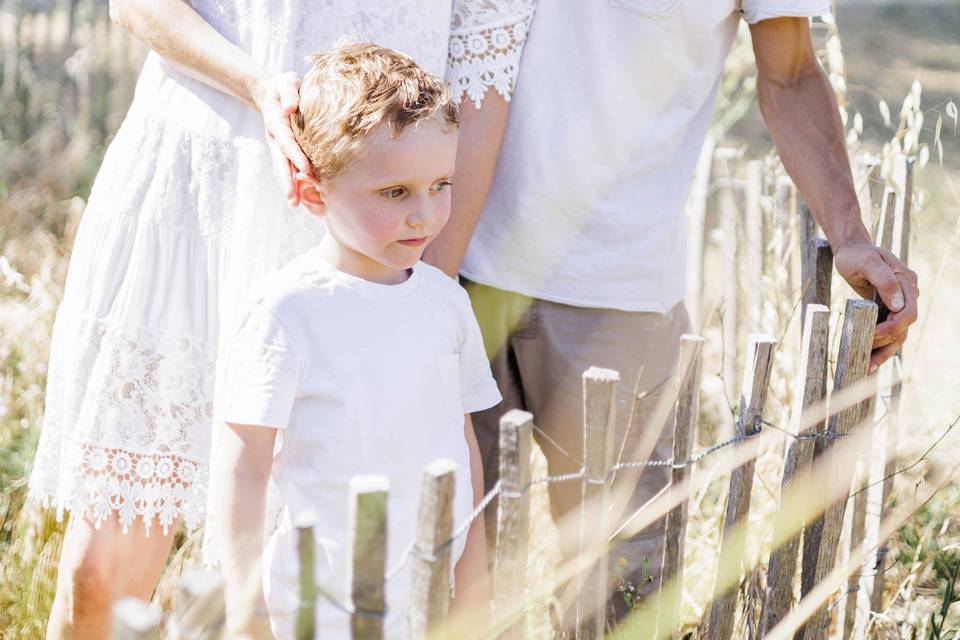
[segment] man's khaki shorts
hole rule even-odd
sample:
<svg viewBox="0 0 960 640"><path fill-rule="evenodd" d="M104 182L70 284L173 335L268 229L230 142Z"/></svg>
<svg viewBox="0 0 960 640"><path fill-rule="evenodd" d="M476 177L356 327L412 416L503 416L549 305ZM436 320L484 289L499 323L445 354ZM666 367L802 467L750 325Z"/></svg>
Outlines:
<svg viewBox="0 0 960 640"><path fill-rule="evenodd" d="M664 314L577 307L536 299L463 280L479 322L494 375L504 399L498 406L472 415L482 455L487 492L498 481L498 424L500 416L513 407L531 412L534 417L536 440L547 458L550 476L580 471L582 458L582 373L592 365L619 371L614 462L671 458L674 422L675 384L681 336L688 331L689 321L682 302ZM663 519L657 524L616 545L610 555L610 574L614 580L632 582L641 597L657 587L662 559ZM668 467L648 467L642 472L617 473L614 492L626 496L627 504L614 505L619 524L669 484ZM561 554L565 561L576 554L577 540L562 523L576 521L582 484L575 481L549 484L552 514L561 531ZM622 594L612 593L608 615L619 620L627 611ZM496 509L487 509L488 542L494 541Z"/></svg>

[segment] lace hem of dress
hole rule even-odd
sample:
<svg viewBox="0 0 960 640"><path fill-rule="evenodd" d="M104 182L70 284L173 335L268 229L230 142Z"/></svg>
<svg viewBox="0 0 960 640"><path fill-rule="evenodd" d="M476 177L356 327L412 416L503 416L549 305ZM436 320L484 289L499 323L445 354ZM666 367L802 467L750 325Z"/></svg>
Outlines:
<svg viewBox="0 0 960 640"><path fill-rule="evenodd" d="M155 519L166 536L180 518L191 532L202 524L208 473L205 464L184 457L168 454L147 454L123 449L102 447L92 443L72 443L66 471L60 478L68 478L66 485L59 483L52 487L43 482L31 483L29 496L47 508L55 508L57 521L62 521L65 510L75 517L80 516L89 519L98 530L104 521L115 513L125 535L137 517L141 517L148 536Z"/></svg>
<svg viewBox="0 0 960 640"><path fill-rule="evenodd" d="M450 35L447 79L456 97L467 95L478 108L487 89L492 86L504 99L509 100L516 78L525 39L533 14L530 10L514 20L466 32L455 31Z"/></svg>
<svg viewBox="0 0 960 640"><path fill-rule="evenodd" d="M55 509L60 520L65 510L86 517L98 527L115 511L125 533L139 515L148 530L156 520L166 533L181 518L190 530L201 524L206 503L214 360L206 341L199 337L175 335L143 327L130 327L83 315L70 307L68 295L58 312L52 341L44 421L30 479L30 496Z"/></svg>

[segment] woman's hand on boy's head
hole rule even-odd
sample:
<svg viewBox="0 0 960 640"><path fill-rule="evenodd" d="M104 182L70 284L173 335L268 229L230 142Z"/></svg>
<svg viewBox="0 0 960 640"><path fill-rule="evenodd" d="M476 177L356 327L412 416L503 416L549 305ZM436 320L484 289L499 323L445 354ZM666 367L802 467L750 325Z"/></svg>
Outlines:
<svg viewBox="0 0 960 640"><path fill-rule="evenodd" d="M300 197L295 177L298 172L310 174L311 169L309 161L296 140L290 125L290 117L299 107L300 76L292 72L267 75L259 82L254 97L254 101L263 118L266 140L271 156L275 175L283 188L291 206L296 208L300 203Z"/></svg>

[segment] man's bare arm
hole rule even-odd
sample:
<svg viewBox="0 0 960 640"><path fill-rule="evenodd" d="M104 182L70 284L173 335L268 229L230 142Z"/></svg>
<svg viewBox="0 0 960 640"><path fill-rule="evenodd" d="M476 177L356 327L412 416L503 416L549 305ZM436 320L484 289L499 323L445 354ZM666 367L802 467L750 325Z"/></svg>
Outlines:
<svg viewBox="0 0 960 640"><path fill-rule="evenodd" d="M873 245L869 233L862 223L845 144L845 137L832 87L815 57L807 18L779 18L764 21L752 26L751 30L758 71L757 91L760 108L784 165L822 228L833 250L836 269L860 295L871 298L875 289L891 312L887 320L877 326L871 363L872 368L894 355L906 339L909 326L917 320L917 276L890 252Z"/></svg>

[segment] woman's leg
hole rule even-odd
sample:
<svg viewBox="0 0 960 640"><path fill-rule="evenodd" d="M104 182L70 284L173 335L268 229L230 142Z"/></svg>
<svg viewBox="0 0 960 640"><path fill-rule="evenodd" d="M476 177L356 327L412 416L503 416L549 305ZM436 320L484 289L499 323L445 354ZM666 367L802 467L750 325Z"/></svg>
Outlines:
<svg viewBox="0 0 960 640"><path fill-rule="evenodd" d="M86 519L70 523L65 534L58 572L57 589L47 628L47 640L86 639L96 640L109 638L110 616L113 603L123 597L132 596L147 601L151 596L170 551L174 538L173 529L166 535L154 524L148 537L142 520L138 517L125 534L115 515L102 523L98 530Z"/></svg>

